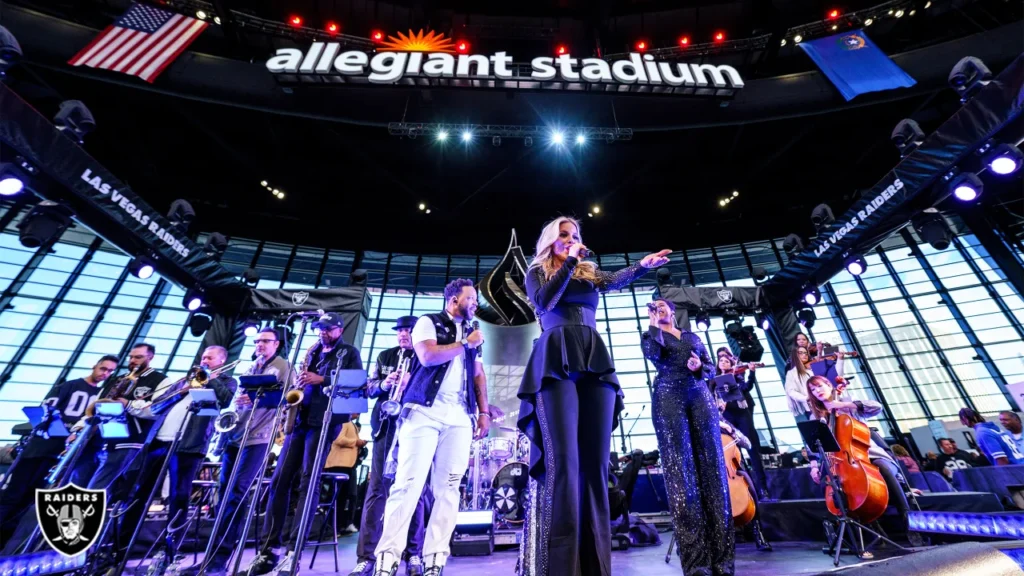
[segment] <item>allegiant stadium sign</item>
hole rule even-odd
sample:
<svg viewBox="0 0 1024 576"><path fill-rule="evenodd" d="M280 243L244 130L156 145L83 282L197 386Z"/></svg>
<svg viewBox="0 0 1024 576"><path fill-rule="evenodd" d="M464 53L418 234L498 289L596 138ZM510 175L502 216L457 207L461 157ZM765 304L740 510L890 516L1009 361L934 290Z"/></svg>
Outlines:
<svg viewBox="0 0 1024 576"><path fill-rule="evenodd" d="M612 61L595 58L574 58L567 54L554 57L536 57L527 66L513 63L513 57L505 52L498 52L490 56L475 54L453 54L441 52L425 52L381 51L374 53L359 51L341 51L341 44L314 42L306 52L293 48L281 48L266 63L267 70L275 74L328 75L360 77L373 84L397 84L408 78L552 82L561 82L578 84L641 85L656 87L739 90L745 85L737 69L727 65L721 65L658 61L651 54L631 53L625 59Z"/></svg>

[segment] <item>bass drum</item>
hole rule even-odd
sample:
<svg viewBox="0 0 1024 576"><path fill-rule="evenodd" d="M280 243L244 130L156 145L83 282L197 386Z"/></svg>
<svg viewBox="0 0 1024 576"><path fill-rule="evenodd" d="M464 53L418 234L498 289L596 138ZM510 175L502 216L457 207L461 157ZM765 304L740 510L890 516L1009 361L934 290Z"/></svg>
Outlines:
<svg viewBox="0 0 1024 576"><path fill-rule="evenodd" d="M496 519L512 524L522 524L525 518L525 505L527 501L528 481L528 466L520 462L511 462L502 467L493 478L491 485L493 490L491 498L491 505Z"/></svg>

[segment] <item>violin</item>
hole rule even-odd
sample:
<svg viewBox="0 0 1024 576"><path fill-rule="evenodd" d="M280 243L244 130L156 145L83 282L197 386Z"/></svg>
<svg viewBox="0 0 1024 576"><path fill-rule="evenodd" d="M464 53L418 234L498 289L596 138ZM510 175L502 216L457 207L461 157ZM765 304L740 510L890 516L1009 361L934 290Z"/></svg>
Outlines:
<svg viewBox="0 0 1024 576"><path fill-rule="evenodd" d="M830 425L840 447L840 451L825 456L846 500L847 513L851 518L866 524L873 522L885 512L889 499L888 489L877 467L871 463L868 452L871 442L871 432L866 424L846 414L831 413ZM826 505L832 514L839 515L840 511L835 502L832 486L826 485Z"/></svg>
<svg viewBox="0 0 1024 576"><path fill-rule="evenodd" d="M815 357L810 360L811 364L824 361L834 361L841 357L859 357L859 353L855 351L839 351L837 353L825 356Z"/></svg>
<svg viewBox="0 0 1024 576"><path fill-rule="evenodd" d="M756 503L753 495L753 485L742 466L742 456L736 441L730 433L722 432L721 436L730 496L733 518L735 526L741 527L753 520L756 514Z"/></svg>
<svg viewBox="0 0 1024 576"><path fill-rule="evenodd" d="M765 367L765 363L752 363L748 364L742 364L735 367L732 371L733 374L740 374L749 369L751 370Z"/></svg>

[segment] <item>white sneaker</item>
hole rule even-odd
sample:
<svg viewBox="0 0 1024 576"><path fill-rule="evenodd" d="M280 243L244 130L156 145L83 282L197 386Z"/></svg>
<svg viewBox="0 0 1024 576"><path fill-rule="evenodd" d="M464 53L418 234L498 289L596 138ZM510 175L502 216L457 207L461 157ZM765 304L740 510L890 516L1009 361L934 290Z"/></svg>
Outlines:
<svg viewBox="0 0 1024 576"><path fill-rule="evenodd" d="M358 532L358 528L353 525L355 524L351 524L341 530L342 534L349 534L356 533Z"/></svg>
<svg viewBox="0 0 1024 576"><path fill-rule="evenodd" d="M280 575L286 575L291 574L293 568L294 560L294 554L290 551L279 563L276 567L276 573Z"/></svg>
<svg viewBox="0 0 1024 576"><path fill-rule="evenodd" d="M399 559L392 554L387 552L377 555L373 575L376 576L395 576L399 566Z"/></svg>

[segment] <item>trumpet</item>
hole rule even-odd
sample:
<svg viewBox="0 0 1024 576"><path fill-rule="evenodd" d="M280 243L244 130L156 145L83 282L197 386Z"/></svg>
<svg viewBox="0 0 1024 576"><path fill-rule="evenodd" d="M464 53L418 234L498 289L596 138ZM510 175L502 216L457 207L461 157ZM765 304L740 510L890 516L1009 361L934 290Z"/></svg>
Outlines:
<svg viewBox="0 0 1024 576"><path fill-rule="evenodd" d="M408 373L411 361L411 357L405 357L400 360L394 374L396 374L396 383L388 399L381 404L382 411L389 416L395 416L401 411L401 398L405 389L405 377Z"/></svg>
<svg viewBox="0 0 1024 576"><path fill-rule="evenodd" d="M236 360L212 370L203 365L193 367L186 376L171 385L168 390L150 402L128 408L129 412L136 415L148 408L152 414L159 415L167 411L187 394L190 389L204 387L209 381L230 370L239 364L241 360Z"/></svg>

